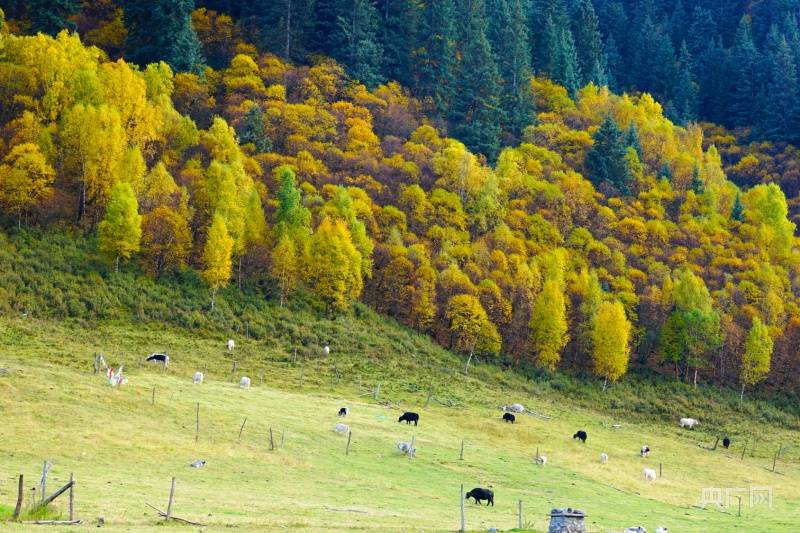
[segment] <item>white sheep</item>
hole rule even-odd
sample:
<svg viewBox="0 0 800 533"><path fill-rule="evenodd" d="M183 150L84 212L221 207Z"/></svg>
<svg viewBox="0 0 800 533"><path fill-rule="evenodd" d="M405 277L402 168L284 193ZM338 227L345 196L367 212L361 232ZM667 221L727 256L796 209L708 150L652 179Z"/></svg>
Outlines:
<svg viewBox="0 0 800 533"><path fill-rule="evenodd" d="M245 376L243 376L240 380L239 384L240 388L245 389L249 389L251 385L251 381L249 377Z"/></svg>
<svg viewBox="0 0 800 533"><path fill-rule="evenodd" d="M228 351L233 351L235 347L235 343L233 339L228 339L227 343L227 347Z"/></svg>
<svg viewBox="0 0 800 533"><path fill-rule="evenodd" d="M193 384L202 384L204 380L204 375L203 373L199 371L194 373L193 378Z"/></svg>
<svg viewBox="0 0 800 533"><path fill-rule="evenodd" d="M415 455L416 449L412 448L412 444L409 442L402 441L397 443L396 448L402 453L414 457Z"/></svg>
<svg viewBox="0 0 800 533"><path fill-rule="evenodd" d="M690 429L694 429L695 426L700 424L701 423L697 420L693 418L681 418L679 422L682 429L683 428L687 427Z"/></svg>
<svg viewBox="0 0 800 533"><path fill-rule="evenodd" d="M647 468L646 467L643 471L643 475L645 480L648 481L655 481L657 477L655 470Z"/></svg>
<svg viewBox="0 0 800 533"><path fill-rule="evenodd" d="M201 468L205 466L206 464L206 460L203 460L199 459L194 461L190 464L191 467L196 468Z"/></svg>
<svg viewBox="0 0 800 533"><path fill-rule="evenodd" d="M541 456L536 457L535 462L536 460L537 464L542 465L542 466L547 464L547 457L543 455L539 455Z"/></svg>
<svg viewBox="0 0 800 533"><path fill-rule="evenodd" d="M349 426L345 424L339 423L334 426L334 427L333 431L341 434L345 434L349 432Z"/></svg>
<svg viewBox="0 0 800 533"><path fill-rule="evenodd" d="M665 526L658 526L655 531L655 533L668 533L668 528Z"/></svg>
<svg viewBox="0 0 800 533"><path fill-rule="evenodd" d="M643 445L641 448L640 453L642 457L648 457L650 452L650 448L646 445Z"/></svg>
<svg viewBox="0 0 800 533"><path fill-rule="evenodd" d="M608 461L608 455L605 453L601 453L600 456L600 463L602 464L606 464Z"/></svg>
<svg viewBox="0 0 800 533"><path fill-rule="evenodd" d="M633 527L629 527L625 529L623 533L647 533L647 530L642 526L635 526Z"/></svg>
<svg viewBox="0 0 800 533"><path fill-rule="evenodd" d="M326 356L330 354L330 347L326 345L323 349L324 352Z"/></svg>

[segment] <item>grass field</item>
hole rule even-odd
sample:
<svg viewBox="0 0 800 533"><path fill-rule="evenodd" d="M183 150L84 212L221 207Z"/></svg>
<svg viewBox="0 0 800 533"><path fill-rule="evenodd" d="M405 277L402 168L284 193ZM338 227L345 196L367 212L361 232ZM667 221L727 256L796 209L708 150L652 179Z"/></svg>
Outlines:
<svg viewBox="0 0 800 533"><path fill-rule="evenodd" d="M442 350L439 358L417 361L412 337L396 339L409 345L400 355L383 354L370 361L337 351L335 341L330 357L293 361L293 353L273 343L239 338L233 356L224 351L224 337L159 326L0 319L0 367L9 370L0 377L0 514L8 514L16 496L15 475L26 474L26 496L37 482L45 457L54 463L47 485L53 490L75 473L77 514L90 529L102 515L107 530L155 530L161 521L146 503L165 508L171 476L178 477L174 514L220 530L228 527L253 531L455 531L459 524L459 487L493 486L496 507L466 505L467 528L476 531L515 529L517 501L523 500L526 529L545 532L550 508L571 506L586 510L593 531L618 531L630 525L669 525L670 532L797 531L800 520L800 463L797 449L789 447L771 473L773 451L796 441L798 432L741 416L726 427L735 440L731 450L704 451L697 443L713 443L716 432L705 429L690 432L662 420L620 415L575 405L565 396L495 367L482 365L466 376L454 370L460 362ZM732 509L698 508L703 487L737 488L772 487L774 508L750 504L745 491L741 518ZM124 361L129 383L116 390L91 372L92 353L102 350L112 367ZM502 423L497 405L517 401L553 419L520 416L515 426ZM349 457L344 454L347 437L332 432L339 406L349 405L352 442ZM142 355L167 348L172 360L168 374L138 363ZM409 460L395 451L395 443L416 438L418 457ZM419 428L396 423L404 407L422 413ZM657 469L663 464L663 478L649 484L641 478L644 466ZM757 435L755 453L741 458L741 446L749 434ZM207 365L206 384L192 386L191 373ZM240 390L235 383L242 374L253 378L252 390ZM581 427L590 435L585 446L570 438ZM382 385L379 403L366 393L379 379ZM65 516L66 499L55 503L50 516ZM200 403L200 438L195 444L195 408ZM269 451L269 427L278 446L283 432L285 446ZM639 458L638 449L645 442L654 450L648 459ZM546 467L533 463L537 450L549 458ZM208 461L206 468L192 469L188 464L199 457ZM598 463L601 451L611 456L608 465ZM28 530L31 526L4 524L12 530ZM247 420L241 440L236 437L245 416ZM458 460L462 438L465 443L464 460ZM231 376L232 359L237 360L237 376ZM429 405L425 407L430 386L434 391Z"/></svg>

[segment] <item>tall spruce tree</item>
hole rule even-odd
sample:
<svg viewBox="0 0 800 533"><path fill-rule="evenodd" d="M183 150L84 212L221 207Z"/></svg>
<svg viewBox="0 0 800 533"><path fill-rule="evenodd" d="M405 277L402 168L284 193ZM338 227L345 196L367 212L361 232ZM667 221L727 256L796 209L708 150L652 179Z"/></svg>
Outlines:
<svg viewBox="0 0 800 533"><path fill-rule="evenodd" d="M573 16L573 33L580 71L583 76L582 83L592 82L598 85L607 85L607 80L605 58L602 37L599 29L598 20L591 0L580 0Z"/></svg>
<svg viewBox="0 0 800 533"><path fill-rule="evenodd" d="M340 0L337 5L335 27L331 35L332 48L330 51L335 58L343 63L352 77L371 88L379 84L382 80L383 49L379 39L379 19L377 10L373 0Z"/></svg>
<svg viewBox="0 0 800 533"><path fill-rule="evenodd" d="M499 77L489 41L486 37L486 16L484 0L464 0L459 9L459 20L461 24L459 29L460 59L455 69L454 86L459 88L459 93L450 107L449 116L454 135L472 151L484 154L490 161L494 161L498 153L501 128L500 91L497 81Z"/></svg>
<svg viewBox="0 0 800 533"><path fill-rule="evenodd" d="M415 44L415 37L414 32L408 29L418 27L420 22L419 17L420 11L417 4L414 0L378 0L376 5L380 19L379 35L384 49L384 64L383 71L388 79L395 80L406 86L410 85L412 52Z"/></svg>
<svg viewBox="0 0 800 533"><path fill-rule="evenodd" d="M593 136L594 142L593 146L587 155L586 163L590 173L590 179L595 185L610 184L620 193L625 194L629 191L631 177L626 158L627 148L625 137L612 116L608 115L599 129Z"/></svg>
<svg viewBox="0 0 800 533"><path fill-rule="evenodd" d="M766 69L769 74L769 82L766 88L765 97L765 107L762 114L763 119L761 127L762 134L767 138L775 141L788 142L796 138L795 120L796 116L798 89L798 81L793 54L785 38L775 32L770 33L766 63Z"/></svg>
<svg viewBox="0 0 800 533"><path fill-rule="evenodd" d="M487 15L488 21L487 34L501 79L500 102L502 113L502 128L504 132L504 144L516 144L520 139L523 129L532 123L534 119L533 100L530 87L531 70L530 64L528 34L524 19L524 0L487 0Z"/></svg>
<svg viewBox="0 0 800 533"><path fill-rule="evenodd" d="M300 61L304 59L314 44L309 40L314 33L314 0L252 0L243 4L241 11L242 24L249 32L260 46L273 52L286 60L293 61Z"/></svg>
<svg viewBox="0 0 800 533"><path fill-rule="evenodd" d="M78 13L80 9L78 0L27 0L25 3L27 10L27 15L31 23L31 31L49 34L54 36L63 29L75 30L75 24L68 19Z"/></svg>
<svg viewBox="0 0 800 533"><path fill-rule="evenodd" d="M668 108L668 114L671 119L677 123L683 125L696 119L697 93L691 72L691 60L690 55L685 43L682 46L679 59L677 65L677 74L671 92L671 97Z"/></svg>
<svg viewBox="0 0 800 533"><path fill-rule="evenodd" d="M731 82L730 109L727 123L734 126L745 126L754 124L754 115L759 87L759 55L753 40L751 26L749 17L744 17L740 22L731 51Z"/></svg>
<svg viewBox="0 0 800 533"><path fill-rule="evenodd" d="M191 25L191 13L194 7L194 0L123 0L124 20L128 33L126 45L129 59L141 66L162 60L168 63L174 71L198 71L203 63L200 44Z"/></svg>
<svg viewBox="0 0 800 533"><path fill-rule="evenodd" d="M413 53L413 85L417 96L432 103L435 113L442 117L446 115L455 94L453 79L455 64L455 44L456 40L455 7L453 0L428 0L424 6L416 39L417 44Z"/></svg>

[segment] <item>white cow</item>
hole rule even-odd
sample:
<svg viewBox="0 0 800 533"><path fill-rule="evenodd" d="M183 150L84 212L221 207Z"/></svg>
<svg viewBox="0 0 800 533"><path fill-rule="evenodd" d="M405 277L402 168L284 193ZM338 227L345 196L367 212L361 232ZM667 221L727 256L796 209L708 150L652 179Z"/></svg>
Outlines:
<svg viewBox="0 0 800 533"><path fill-rule="evenodd" d="M251 381L249 377L245 376L243 376L240 380L239 386L243 389L249 389L251 385Z"/></svg>
<svg viewBox="0 0 800 533"><path fill-rule="evenodd" d="M233 351L233 350L235 347L235 343L233 339L228 339L227 343L227 347L228 351Z"/></svg>
<svg viewBox="0 0 800 533"><path fill-rule="evenodd" d="M680 424L681 428L683 428L687 427L690 429L694 429L695 426L700 424L701 423L697 420L693 418L681 418L680 420Z"/></svg>
<svg viewBox="0 0 800 533"><path fill-rule="evenodd" d="M341 434L345 434L349 432L349 426L345 424L339 423L334 426L334 427L333 431Z"/></svg>
<svg viewBox="0 0 800 533"><path fill-rule="evenodd" d="M547 457L543 455L540 455L535 459L538 465L546 465L547 463Z"/></svg>
<svg viewBox="0 0 800 533"><path fill-rule="evenodd" d="M198 371L194 373L193 378L193 384L202 384L204 380L204 375L203 373Z"/></svg>
<svg viewBox="0 0 800 533"><path fill-rule="evenodd" d="M655 470L647 468L646 467L643 471L643 475L645 480L648 481L655 481L657 477Z"/></svg>
<svg viewBox="0 0 800 533"><path fill-rule="evenodd" d="M600 460L601 464L606 464L608 461L608 455L605 453L601 453L600 456Z"/></svg>

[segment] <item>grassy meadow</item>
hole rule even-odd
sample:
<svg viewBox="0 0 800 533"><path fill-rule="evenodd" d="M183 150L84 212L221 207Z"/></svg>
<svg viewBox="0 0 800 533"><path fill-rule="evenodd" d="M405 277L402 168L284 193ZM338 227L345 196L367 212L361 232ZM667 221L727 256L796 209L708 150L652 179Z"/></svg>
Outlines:
<svg viewBox="0 0 800 533"><path fill-rule="evenodd" d="M790 413L770 424L757 414L728 410L724 394L711 408L711 422L694 431L681 430L676 423L645 413L581 405L566 392L491 365L480 365L463 375L460 360L406 330L381 321L391 335L382 336L378 317L369 315L330 323L331 355L324 357L307 348L295 359L290 346L268 339L255 340L236 334L237 347L231 355L224 349L225 335L208 331L191 332L161 324L66 320L0 319L0 397L0 517L10 514L16 495L15 475L25 473L26 500L38 480L45 457L54 463L48 483L51 492L76 473L76 514L85 524L69 531L93 528L101 515L108 531L157 530L161 521L146 503L165 509L171 476L178 478L173 514L210 526L210 530L273 531L457 531L459 524L459 487L491 486L495 492L495 507L466 505L467 528L472 531L511 530L517 526L517 501L523 499L525 530L546 531L550 508L571 506L586 510L592 531L618 531L630 525L668 525L671 532L796 531L800 520L800 453L791 445L771 473L772 457L780 444L793 445L798 435ZM774 506L750 506L745 493L741 518L734 509L699 508L702 487L772 487ZM93 353L102 352L112 367L123 363L130 383L116 390L90 370ZM497 406L515 401L553 418L547 420L521 414L516 425L502 423ZM352 408L345 422L353 430L350 454L345 456L346 437L332 432L340 405ZM730 450L703 450L720 431L715 419L723 420L735 443ZM172 357L169 372L140 363L146 353L166 349ZM414 460L398 454L394 444L415 437L418 453ZM396 423L404 408L422 413L419 427ZM663 464L663 477L650 484L641 477L644 466L657 469ZM49 516L66 517L66 497L55 502ZM756 435L755 453L741 455L742 443ZM236 386L241 375L250 375L254 385L248 392ZM191 374L206 368L205 384L192 386ZM627 390L611 388L607 402L622 401ZM570 438L581 427L590 435L585 445ZM368 392L378 380L383 384L377 403ZM195 444L195 408L200 403L200 434ZM649 459L638 457L642 443L653 449ZM545 467L533 462L537 451L549 458ZM203 469L188 467L198 457L209 461ZM29 530L30 526L5 523L10 530ZM601 451L610 455L609 464L599 464ZM278 450L269 450L269 427ZM464 460L458 459L462 438L465 442ZM682 396L669 399L681 410ZM197 530L174 523L171 528ZM703 412L688 412L704 421ZM237 433L247 417L240 441ZM388 345L404 347L390 353Z"/></svg>

